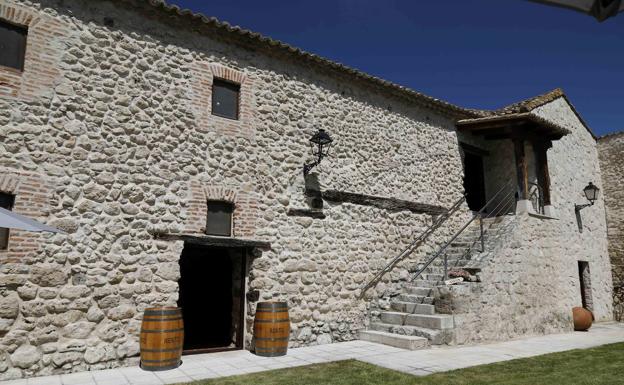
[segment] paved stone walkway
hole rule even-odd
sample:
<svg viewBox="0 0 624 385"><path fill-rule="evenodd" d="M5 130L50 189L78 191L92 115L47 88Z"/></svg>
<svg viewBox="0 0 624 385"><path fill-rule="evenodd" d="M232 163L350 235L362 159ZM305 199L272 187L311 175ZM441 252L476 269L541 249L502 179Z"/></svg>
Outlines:
<svg viewBox="0 0 624 385"><path fill-rule="evenodd" d="M416 375L426 375L432 373L567 350L592 347L615 342L624 342L624 323L604 323L595 325L589 332L580 332L534 337L505 342L474 346L433 348L425 350L409 351L363 341L356 341L292 349L284 357L266 358L256 356L247 351L236 351L188 356L184 356L182 366L177 369L163 372L146 372L137 367L130 367L0 382L4 385L150 385L169 384L291 367L349 359L356 359L392 369Z"/></svg>

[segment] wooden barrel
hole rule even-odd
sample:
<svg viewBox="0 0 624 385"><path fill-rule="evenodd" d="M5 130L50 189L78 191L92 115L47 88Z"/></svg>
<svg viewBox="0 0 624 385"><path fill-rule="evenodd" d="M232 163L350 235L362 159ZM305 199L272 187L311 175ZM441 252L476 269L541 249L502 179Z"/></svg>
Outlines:
<svg viewBox="0 0 624 385"><path fill-rule="evenodd" d="M183 347L184 331L181 309L176 307L156 307L152 308L147 308L144 313L140 335L140 348L141 368L147 371L159 371L173 369L177 368L181 363L181 356Z"/></svg>
<svg viewBox="0 0 624 385"><path fill-rule="evenodd" d="M573 307L573 311L574 331L586 331L591 327L592 323L594 317L592 312L582 307Z"/></svg>
<svg viewBox="0 0 624 385"><path fill-rule="evenodd" d="M287 351L290 332L290 324L288 312L288 307L286 302L261 302L257 304L254 325L255 354L259 356L272 357L286 355Z"/></svg>

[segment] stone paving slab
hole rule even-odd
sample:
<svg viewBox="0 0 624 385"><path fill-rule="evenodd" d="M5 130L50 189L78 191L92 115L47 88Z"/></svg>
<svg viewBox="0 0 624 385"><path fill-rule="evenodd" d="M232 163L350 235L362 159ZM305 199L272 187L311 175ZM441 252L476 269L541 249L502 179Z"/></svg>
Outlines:
<svg viewBox="0 0 624 385"><path fill-rule="evenodd" d="M575 349L584 349L611 343L624 342L624 323L603 323L594 325L588 332L576 332L533 337L504 342L481 345L456 347L444 347L415 351L406 351L384 355L371 356L359 358L359 360L398 371L415 375L427 375L433 373L510 360Z"/></svg>
<svg viewBox="0 0 624 385"><path fill-rule="evenodd" d="M290 349L287 356L269 358L259 357L247 351L235 351L184 356L182 365L178 369L161 372L146 372L137 367L128 367L0 382L3 385L153 385L170 384L292 367L350 359L355 359L406 373L420 376L438 372L574 349L587 348L615 342L624 342L624 323L603 323L595 325L589 332L578 332L534 337L484 345L433 348L425 350L410 351L364 341L354 341L293 349Z"/></svg>

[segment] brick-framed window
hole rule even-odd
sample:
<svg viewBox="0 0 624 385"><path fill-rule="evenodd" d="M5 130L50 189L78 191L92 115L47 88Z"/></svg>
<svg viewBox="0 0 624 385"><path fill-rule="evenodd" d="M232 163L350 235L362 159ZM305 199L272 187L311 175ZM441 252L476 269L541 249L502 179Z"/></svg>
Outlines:
<svg viewBox="0 0 624 385"><path fill-rule="evenodd" d="M208 200L207 203L206 234L210 235L225 236L229 237L232 236L234 205L230 202L222 201Z"/></svg>
<svg viewBox="0 0 624 385"><path fill-rule="evenodd" d="M60 66L64 52L59 42L65 42L71 28L63 19L44 14L40 9L16 2L0 2L0 98L9 98L30 101L39 98L53 88L61 77Z"/></svg>
<svg viewBox="0 0 624 385"><path fill-rule="evenodd" d="M192 106L199 131L214 131L221 135L252 138L255 134L254 122L255 112L253 91L254 87L254 79L242 71L227 67L219 64L202 61L198 61L191 64L190 71L193 77L191 97Z"/></svg>
<svg viewBox="0 0 624 385"><path fill-rule="evenodd" d="M0 207L1 207L7 210L12 210L15 202L15 195L4 192L0 192ZM7 228L0 228L0 250L7 250L8 248L10 230Z"/></svg>
<svg viewBox="0 0 624 385"><path fill-rule="evenodd" d="M237 120L239 119L240 84L214 77L212 87L212 114L218 116L230 119Z"/></svg>
<svg viewBox="0 0 624 385"><path fill-rule="evenodd" d="M0 66L14 69L19 71L23 71L24 67L28 29L27 27L16 25L0 19Z"/></svg>

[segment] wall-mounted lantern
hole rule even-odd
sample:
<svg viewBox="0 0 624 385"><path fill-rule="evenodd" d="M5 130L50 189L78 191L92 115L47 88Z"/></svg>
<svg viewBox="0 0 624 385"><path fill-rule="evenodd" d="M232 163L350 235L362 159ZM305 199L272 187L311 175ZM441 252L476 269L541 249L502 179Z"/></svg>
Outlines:
<svg viewBox="0 0 624 385"><path fill-rule="evenodd" d="M310 144L313 154L317 160L311 163L305 163L303 168L304 176L308 175L312 168L321 163L322 159L328 155L330 147L333 141L333 140L329 135L324 129L319 129L310 139Z"/></svg>
<svg viewBox="0 0 624 385"><path fill-rule="evenodd" d="M575 204L575 212L580 212L581 210L594 204L598 197L599 192L599 188L595 186L592 182L588 182L590 183L583 189L583 191L589 203L580 205Z"/></svg>

